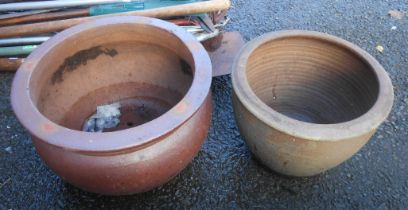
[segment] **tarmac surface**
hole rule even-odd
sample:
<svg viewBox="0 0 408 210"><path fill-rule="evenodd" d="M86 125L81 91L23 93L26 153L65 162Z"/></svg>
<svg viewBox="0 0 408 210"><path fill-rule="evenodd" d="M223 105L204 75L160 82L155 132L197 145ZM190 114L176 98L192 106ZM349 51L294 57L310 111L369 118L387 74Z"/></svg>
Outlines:
<svg viewBox="0 0 408 210"><path fill-rule="evenodd" d="M227 29L240 31L245 38L249 40L267 32L288 29L302 29L326 32L340 37L357 44L377 58L389 73L395 88L395 100L393 110L388 119L364 148L352 158L334 169L310 178L292 178L279 175L265 168L254 159L236 127L231 104L231 83L229 75L214 79L212 84L213 100L213 116L212 125L207 139L198 155L190 165L170 182L152 191L138 195L115 197L103 196L84 192L66 183L51 171L40 159L33 146L29 135L17 121L11 109L9 95L13 73L0 73L0 209L92 209L96 208L115 209L123 208L144 209L343 209L408 209L408 203L408 112L408 26L407 15L400 20L389 16L387 11L397 9L408 15L408 2L404 0L331 0L291 0L281 1L259 0L253 1L235 0L229 15L233 19ZM377 45L383 46L385 50L381 53L376 50Z"/></svg>

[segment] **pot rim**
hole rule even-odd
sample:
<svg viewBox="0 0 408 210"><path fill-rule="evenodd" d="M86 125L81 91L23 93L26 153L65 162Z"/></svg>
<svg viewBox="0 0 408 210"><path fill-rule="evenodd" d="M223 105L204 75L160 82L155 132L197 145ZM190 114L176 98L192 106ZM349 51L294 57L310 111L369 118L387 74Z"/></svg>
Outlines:
<svg viewBox="0 0 408 210"><path fill-rule="evenodd" d="M11 94L11 101L12 107L17 117L23 126L35 137L47 143L67 150L85 153L116 152L122 150L140 148L162 139L171 132L179 127L194 115L202 105L209 92L212 78L212 68L210 59L207 53L201 44L190 34L183 29L173 24L158 19L136 16L122 16L120 17L114 17L102 18L74 26L59 33L41 45L32 53L28 57L18 70L13 80ZM118 131L102 133L93 133L74 130L56 124L40 113L30 96L30 82L32 74L43 56L50 52L54 47L63 42L66 38L85 33L89 30L114 24L124 24L141 25L155 27L172 34L183 43L192 55L195 68L195 71L191 85L184 97L178 103L165 113L151 121L135 127Z"/></svg>
<svg viewBox="0 0 408 210"><path fill-rule="evenodd" d="M355 138L368 133L372 132L386 119L392 108L394 96L392 83L387 73L378 61L367 52L354 44L335 36L324 33L312 31L294 30L286 30L284 31L272 32L261 36L247 43L241 50L239 54L235 59L232 69L232 78L233 90L243 106L264 123L282 132L299 138L317 141L335 141ZM357 56L370 67L377 79L379 86L378 96L373 106L364 114L347 122L328 124L318 124L300 121L286 116L276 111L264 103L252 90L248 82L246 74L246 64L251 54L260 46L268 42L289 37L299 37L322 40L346 49Z"/></svg>

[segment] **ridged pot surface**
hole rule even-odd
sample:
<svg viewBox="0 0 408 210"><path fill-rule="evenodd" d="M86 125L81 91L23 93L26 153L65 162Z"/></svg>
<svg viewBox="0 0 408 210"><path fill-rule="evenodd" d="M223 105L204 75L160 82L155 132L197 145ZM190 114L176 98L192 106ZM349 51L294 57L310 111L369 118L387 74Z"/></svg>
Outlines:
<svg viewBox="0 0 408 210"><path fill-rule="evenodd" d="M197 153L207 134L211 116L211 98L209 90L211 82L211 63L208 55L201 45L194 37L175 25L156 19L130 16L101 19L73 27L58 34L43 44L27 58L16 74L13 84L11 97L12 105L17 117L32 135L37 151L46 163L60 176L74 185L89 191L106 194L128 194L146 191L163 184L182 170ZM118 102L121 106L120 125L103 133L82 132L81 129L88 118L96 112L96 106Z"/></svg>
<svg viewBox="0 0 408 210"><path fill-rule="evenodd" d="M358 151L370 138L378 127L387 117L392 107L393 101L393 90L391 81L384 69L372 56L358 47L346 41L336 37L318 32L300 31L295 30L270 33L255 39L248 43L235 60L232 77L234 94L233 100L235 116L241 133L247 142L255 156L272 169L283 174L295 176L309 176L317 174L336 166L349 158Z"/></svg>

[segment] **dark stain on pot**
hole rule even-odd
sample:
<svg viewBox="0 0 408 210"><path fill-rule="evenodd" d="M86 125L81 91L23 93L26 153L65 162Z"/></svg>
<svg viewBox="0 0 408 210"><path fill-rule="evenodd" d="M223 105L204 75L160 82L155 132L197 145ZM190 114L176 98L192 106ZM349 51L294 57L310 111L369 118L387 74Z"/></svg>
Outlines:
<svg viewBox="0 0 408 210"><path fill-rule="evenodd" d="M180 58L180 63L181 71L185 74L191 76L193 76L192 70L190 66L185 60L181 59Z"/></svg>
<svg viewBox="0 0 408 210"><path fill-rule="evenodd" d="M276 84L273 84L272 92L273 96L273 100L276 100L277 99L276 94Z"/></svg>
<svg viewBox="0 0 408 210"><path fill-rule="evenodd" d="M149 110L145 107L145 104L142 104L142 105L138 107L135 111L135 114L141 118L143 122L147 122L154 119L155 118L159 116L160 115L155 116L151 114Z"/></svg>
<svg viewBox="0 0 408 210"><path fill-rule="evenodd" d="M273 85L272 88L273 100L276 100L277 99L276 94L276 87L278 79L278 78L277 74L274 79Z"/></svg>
<svg viewBox="0 0 408 210"><path fill-rule="evenodd" d="M89 60L91 60L96 59L99 55L104 54L109 56L112 57L116 56L118 53L115 49L103 48L100 46L96 46L91 48L79 51L73 55L65 59L64 63L61 65L59 67L52 77L52 84L58 83L63 81L63 74L66 72L70 72L75 70L78 66L82 65L86 65Z"/></svg>

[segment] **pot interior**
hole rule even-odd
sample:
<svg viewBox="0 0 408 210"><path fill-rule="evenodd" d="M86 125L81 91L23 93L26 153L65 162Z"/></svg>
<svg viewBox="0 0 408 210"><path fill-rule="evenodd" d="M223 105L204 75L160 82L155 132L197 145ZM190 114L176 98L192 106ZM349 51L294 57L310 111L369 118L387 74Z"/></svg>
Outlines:
<svg viewBox="0 0 408 210"><path fill-rule="evenodd" d="M379 93L379 83L375 71L356 53L341 45L325 40L309 37L287 37L266 42L253 51L248 60L246 68L246 73L249 84L255 94L272 109L290 118L305 122L320 124L332 124L345 122L356 118L367 112L375 103Z"/></svg>
<svg viewBox="0 0 408 210"><path fill-rule="evenodd" d="M178 103L187 92L192 83L194 72L194 64L192 56L187 47L174 35L164 30L150 26L133 24L118 24L85 30L70 36L56 45L42 56L39 63L32 74L30 84L31 96L39 111L53 122L71 129L81 130L87 119L95 113L97 106L120 102L120 125L103 131L113 131L130 128L150 121L165 113Z"/></svg>

